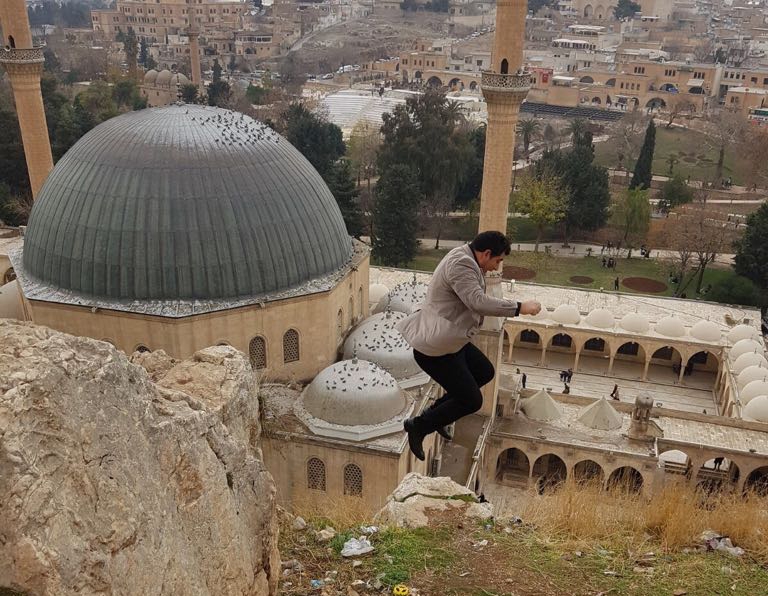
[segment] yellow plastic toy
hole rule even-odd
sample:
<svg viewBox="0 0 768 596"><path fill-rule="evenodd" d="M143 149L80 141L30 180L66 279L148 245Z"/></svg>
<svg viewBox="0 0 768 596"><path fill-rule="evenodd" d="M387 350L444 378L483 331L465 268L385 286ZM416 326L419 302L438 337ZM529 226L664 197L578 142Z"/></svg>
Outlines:
<svg viewBox="0 0 768 596"><path fill-rule="evenodd" d="M410 596L410 590L407 586L402 584L394 585L392 592L393 596Z"/></svg>

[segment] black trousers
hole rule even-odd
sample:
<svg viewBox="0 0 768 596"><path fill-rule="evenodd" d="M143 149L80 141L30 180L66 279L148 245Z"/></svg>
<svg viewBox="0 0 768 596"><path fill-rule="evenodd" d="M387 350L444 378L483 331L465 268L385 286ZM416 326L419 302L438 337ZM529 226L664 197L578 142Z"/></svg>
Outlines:
<svg viewBox="0 0 768 596"><path fill-rule="evenodd" d="M448 425L465 416L479 410L482 406L483 400L480 388L488 383L493 379L495 372L493 365L483 353L473 344L468 343L458 352L437 357L429 356L414 350L415 360L423 370L445 390L445 394L415 420L418 429L427 434L434 432L438 428Z"/></svg>

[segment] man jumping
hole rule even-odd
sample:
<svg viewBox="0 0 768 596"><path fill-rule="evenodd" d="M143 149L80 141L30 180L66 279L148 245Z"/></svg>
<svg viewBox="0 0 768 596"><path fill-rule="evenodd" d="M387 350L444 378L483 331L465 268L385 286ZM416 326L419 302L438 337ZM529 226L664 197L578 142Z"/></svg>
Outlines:
<svg viewBox="0 0 768 596"><path fill-rule="evenodd" d="M491 297L485 294L485 273L498 270L511 249L508 239L499 231L487 231L479 234L471 243L451 250L438 265L430 282L425 303L422 308L401 321L396 327L413 348L415 360L423 370L445 390L445 394L419 416L405 420L404 427L408 433L410 449L418 459L424 460L423 439L435 430L446 438L451 438L445 427L459 419L480 409L483 401L480 388L492 380L495 374L494 366L479 349L471 343L485 316L501 316L536 315L542 307L535 301L519 302Z"/></svg>

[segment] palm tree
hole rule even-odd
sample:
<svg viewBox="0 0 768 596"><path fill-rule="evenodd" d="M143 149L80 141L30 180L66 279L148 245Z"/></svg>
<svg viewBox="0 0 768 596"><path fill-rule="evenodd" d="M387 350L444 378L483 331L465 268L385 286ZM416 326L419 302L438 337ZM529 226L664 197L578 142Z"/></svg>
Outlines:
<svg viewBox="0 0 768 596"><path fill-rule="evenodd" d="M518 132L522 135L524 150L527 158L529 155L529 149L531 141L538 133L540 126L540 122L534 119L529 118L518 121Z"/></svg>
<svg viewBox="0 0 768 596"><path fill-rule="evenodd" d="M587 121L583 118L574 118L566 128L565 132L571 137L571 140L574 145L578 144L578 142L583 136L587 131Z"/></svg>
<svg viewBox="0 0 768 596"><path fill-rule="evenodd" d="M447 100L445 106L445 113L449 121L450 121L454 124L460 124L466 121L466 115L464 106L460 103L454 100Z"/></svg>

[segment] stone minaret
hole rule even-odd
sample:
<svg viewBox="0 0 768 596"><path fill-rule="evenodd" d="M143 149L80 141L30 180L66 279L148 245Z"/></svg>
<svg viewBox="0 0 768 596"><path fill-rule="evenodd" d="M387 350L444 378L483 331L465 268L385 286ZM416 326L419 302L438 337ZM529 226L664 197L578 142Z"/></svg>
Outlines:
<svg viewBox="0 0 768 596"><path fill-rule="evenodd" d="M0 22L3 38L0 47L0 62L8 73L14 96L30 180L33 198L37 195L53 166L51 150L41 91L40 81L44 62L42 48L33 46L25 0L1 0L0 5Z"/></svg>
<svg viewBox="0 0 768 596"><path fill-rule="evenodd" d="M494 230L506 232L508 208L512 177L516 127L520 106L530 88L530 76L522 72L524 31L527 8L527 0L498 0L491 69L482 73L481 88L487 103L488 119L484 169L479 221L479 231Z"/></svg>
<svg viewBox="0 0 768 596"><path fill-rule="evenodd" d="M200 32L194 20L193 21L187 31L190 47L191 71L191 79L193 84L202 92L202 82L199 47L198 40Z"/></svg>

